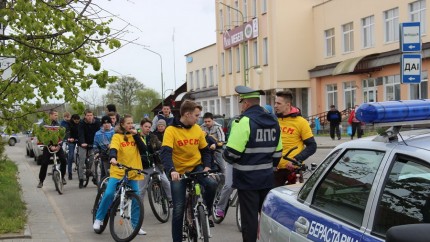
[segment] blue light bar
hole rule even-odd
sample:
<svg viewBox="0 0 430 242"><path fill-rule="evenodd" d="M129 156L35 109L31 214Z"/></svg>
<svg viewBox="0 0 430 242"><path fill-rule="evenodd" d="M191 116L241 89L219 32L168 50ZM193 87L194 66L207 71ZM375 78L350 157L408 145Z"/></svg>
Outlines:
<svg viewBox="0 0 430 242"><path fill-rule="evenodd" d="M411 121L422 120L426 120L430 119L430 99L422 99L420 100L389 101L383 102L379 102L365 103L359 106L356 111L356 118L361 121L367 123L375 123L396 122Z"/></svg>

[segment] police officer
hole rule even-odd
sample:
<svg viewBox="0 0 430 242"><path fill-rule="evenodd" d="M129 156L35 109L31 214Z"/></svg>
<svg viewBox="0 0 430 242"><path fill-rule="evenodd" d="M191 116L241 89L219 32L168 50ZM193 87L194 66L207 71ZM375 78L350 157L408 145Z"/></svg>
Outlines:
<svg viewBox="0 0 430 242"><path fill-rule="evenodd" d="M240 96L241 109L242 113L232 124L231 131L226 148L223 154L225 160L233 165L233 187L238 189L241 216L242 220L242 235L243 241L256 241L257 237L258 223L258 216L263 202L270 189L274 187L274 177L273 170L278 164L280 160L282 152L282 144L280 138L280 128L278 122L260 106L260 95L265 93L260 90L254 90L248 87L242 86L238 86L234 89Z"/></svg>

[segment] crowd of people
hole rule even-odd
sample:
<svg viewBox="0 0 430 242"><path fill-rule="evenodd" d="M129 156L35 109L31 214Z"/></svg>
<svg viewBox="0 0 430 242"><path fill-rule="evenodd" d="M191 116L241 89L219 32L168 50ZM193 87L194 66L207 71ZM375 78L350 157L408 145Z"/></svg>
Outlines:
<svg viewBox="0 0 430 242"><path fill-rule="evenodd" d="M202 176L197 179L204 191L203 195L207 208L210 226L214 227L212 210L219 217L224 217L227 204L233 189L237 189L241 211L243 241L256 241L257 237L259 213L263 202L270 189L293 182L295 167L284 156L291 147L299 147L287 157L302 163L317 150L317 146L308 122L301 116L300 109L293 106L293 94L287 90L276 93L274 109L270 105L260 106L260 96L264 92L239 85L235 89L240 98L241 114L231 121L228 141L220 123L215 122L213 113L204 113L201 127L197 123L202 111L202 106L191 100L183 101L179 110L180 116L174 117L169 106L163 106L162 111L151 120L147 118L142 119L138 130L134 129L133 118L129 115L119 116L114 105L107 105L106 115L100 119L96 118L91 110L85 110L83 118L78 114L63 113L64 120L58 123L58 112L52 110L49 114L49 125L66 127L65 147L69 150L67 158L59 143L44 147L44 155L39 177L39 188L43 187L50 154L46 149L58 150L57 154L61 163L61 172L64 178L66 174L69 180L73 179L73 166L75 149L79 154L79 170L87 162L93 163L94 158L100 158L101 177L109 176L110 178L93 226L93 230L98 230L107 212L107 206L113 198L116 185L122 177L124 171L115 167L118 163L144 170L145 176L137 174L131 177L129 183L143 200L150 175L154 171L160 172L162 184L172 208L172 241L182 241L183 237L182 230L185 205L186 181L179 178L186 172L217 170L224 175L222 181L217 180L210 176ZM212 208L219 181L223 185L217 205ZM82 170L78 174L79 188L84 188ZM154 152L159 152L160 162L154 159ZM141 228L138 234L147 234Z"/></svg>

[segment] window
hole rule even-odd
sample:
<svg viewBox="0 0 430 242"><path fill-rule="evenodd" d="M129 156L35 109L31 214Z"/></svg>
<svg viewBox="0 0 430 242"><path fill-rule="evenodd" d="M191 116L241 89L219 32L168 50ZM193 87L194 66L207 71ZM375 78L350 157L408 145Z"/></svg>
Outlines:
<svg viewBox="0 0 430 242"><path fill-rule="evenodd" d="M195 73L195 88L196 90L200 89L200 75L199 70L196 70Z"/></svg>
<svg viewBox="0 0 430 242"><path fill-rule="evenodd" d="M232 29L231 18L231 8L227 8L227 15L226 13L227 17L226 23L227 25L227 29Z"/></svg>
<svg viewBox="0 0 430 242"><path fill-rule="evenodd" d="M430 223L430 189L428 189L430 186L430 168L426 162L410 157L402 155L398 155L395 159L394 164L387 178L383 192L377 207L373 228L373 233L383 236L390 227L405 224L426 223Z"/></svg>
<svg viewBox="0 0 430 242"><path fill-rule="evenodd" d="M257 15L257 0L252 0L252 17L256 17Z"/></svg>
<svg viewBox="0 0 430 242"><path fill-rule="evenodd" d="M421 33L423 36L426 32L426 25L427 27L426 18L426 1L422 0L418 0L420 1L416 1L409 4L410 16L410 21L413 22L420 22L421 24L421 28L420 26L421 32Z"/></svg>
<svg viewBox="0 0 430 242"><path fill-rule="evenodd" d="M223 33L224 29L224 26L223 13L221 8L219 11L219 32L222 33Z"/></svg>
<svg viewBox="0 0 430 242"><path fill-rule="evenodd" d="M321 211L327 214L338 218L357 227L361 226L366 206L375 176L384 155L384 152L369 150L356 150L350 149L340 156L335 165L317 187L315 191L315 195L311 205Z"/></svg>
<svg viewBox="0 0 430 242"><path fill-rule="evenodd" d="M374 33L375 29L374 22L374 15L361 19L362 25L362 46L363 48L367 48L374 47L375 41Z"/></svg>
<svg viewBox="0 0 430 242"><path fill-rule="evenodd" d="M235 19L234 26L238 26L242 23L239 21L239 13L238 11L234 11L235 13ZM234 4L235 8L235 9L239 9L239 5L237 0L236 0Z"/></svg>
<svg viewBox="0 0 430 242"><path fill-rule="evenodd" d="M255 41L253 43L253 64L254 66L258 65L258 43L259 42Z"/></svg>
<svg viewBox="0 0 430 242"><path fill-rule="evenodd" d="M190 89L188 90L194 90L193 87L194 86L193 83L193 72L189 72L189 76L188 83L190 85Z"/></svg>
<svg viewBox="0 0 430 242"><path fill-rule="evenodd" d="M332 104L333 105L337 106L338 99L337 94L337 84L330 84L326 86L327 98L327 105L326 110L329 110L329 108Z"/></svg>
<svg viewBox="0 0 430 242"><path fill-rule="evenodd" d="M377 102L377 91L376 80L372 78L368 79L363 80L363 100L365 103L370 102Z"/></svg>
<svg viewBox="0 0 430 242"><path fill-rule="evenodd" d="M232 65L233 67L232 58L232 49L229 49L227 53L228 53L228 73L231 74L232 74Z"/></svg>
<svg viewBox="0 0 430 242"><path fill-rule="evenodd" d="M203 68L202 71L202 75L203 81L202 88L206 88L208 87L207 78L206 72L206 68Z"/></svg>
<svg viewBox="0 0 430 242"><path fill-rule="evenodd" d="M268 40L269 39L265 38L263 40L263 65L268 65Z"/></svg>
<svg viewBox="0 0 430 242"><path fill-rule="evenodd" d="M326 30L325 31L325 55L326 57L330 57L335 55L335 43L334 28Z"/></svg>
<svg viewBox="0 0 430 242"><path fill-rule="evenodd" d="M224 55L226 54L222 53L221 54L221 75L224 76L225 74L225 62Z"/></svg>
<svg viewBox="0 0 430 242"><path fill-rule="evenodd" d="M245 61L244 66L245 64L245 68L246 70L249 66L248 57L249 56L248 49L248 45L246 42L243 46L243 47L245 50Z"/></svg>
<svg viewBox="0 0 430 242"><path fill-rule="evenodd" d="M354 35L353 28L353 24L352 22L347 24L342 25L343 37L342 41L343 47L343 52L345 53L352 52L354 49Z"/></svg>
<svg viewBox="0 0 430 242"><path fill-rule="evenodd" d="M213 87L214 85L214 75L213 66L210 66L209 69L209 87Z"/></svg>
<svg viewBox="0 0 430 242"><path fill-rule="evenodd" d="M423 71L422 74L421 83L417 84L409 84L410 90L410 99L427 99L428 97L428 75L427 71Z"/></svg>
<svg viewBox="0 0 430 242"><path fill-rule="evenodd" d="M246 23L247 19L247 11L248 7L247 4L247 0L243 0L243 8L242 12L243 16L244 19L243 19Z"/></svg>
<svg viewBox="0 0 430 242"><path fill-rule="evenodd" d="M385 101L389 101L400 100L400 75L396 75L394 76L387 76L383 77L383 79L385 90Z"/></svg>
<svg viewBox="0 0 430 242"><path fill-rule="evenodd" d="M215 100L210 100L209 103L209 112L214 113L215 113Z"/></svg>
<svg viewBox="0 0 430 242"><path fill-rule="evenodd" d="M393 8L395 9L388 10L384 12L384 26L385 30L384 31L385 35L384 39L386 43L389 42L399 41L399 13L398 8Z"/></svg>
<svg viewBox="0 0 430 242"><path fill-rule="evenodd" d="M345 82L343 83L344 93L344 107L347 108L351 108L355 106L356 92L356 88L355 81L351 81L349 82Z"/></svg>
<svg viewBox="0 0 430 242"><path fill-rule="evenodd" d="M262 14L267 13L267 0L262 0Z"/></svg>
<svg viewBox="0 0 430 242"><path fill-rule="evenodd" d="M240 61L241 59L240 50L239 46L235 48L236 54L236 71L239 72L240 72Z"/></svg>

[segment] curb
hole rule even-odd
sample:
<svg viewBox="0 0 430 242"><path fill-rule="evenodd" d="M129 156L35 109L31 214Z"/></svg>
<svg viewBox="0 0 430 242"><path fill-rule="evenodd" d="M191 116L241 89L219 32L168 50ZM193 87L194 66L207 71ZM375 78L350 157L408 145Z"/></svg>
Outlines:
<svg viewBox="0 0 430 242"><path fill-rule="evenodd" d="M0 234L0 240L13 239L30 239L32 238L31 233L31 231L27 223L24 228L24 231L20 233L14 233Z"/></svg>

